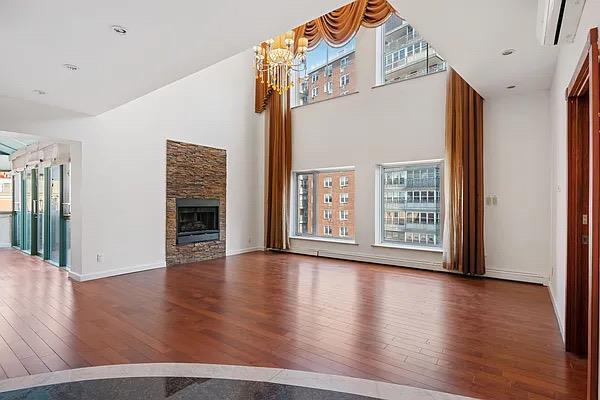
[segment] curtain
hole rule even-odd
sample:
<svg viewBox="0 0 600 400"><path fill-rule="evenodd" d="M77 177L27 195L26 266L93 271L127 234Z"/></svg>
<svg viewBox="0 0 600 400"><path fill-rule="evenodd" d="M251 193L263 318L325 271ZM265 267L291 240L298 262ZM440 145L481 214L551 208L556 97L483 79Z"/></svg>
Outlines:
<svg viewBox="0 0 600 400"><path fill-rule="evenodd" d="M289 98L289 90L280 95L267 86L264 76L256 79L255 92L255 113L261 113L268 107L268 156L266 172L267 176L266 182L267 190L265 209L265 248L270 249L284 250L289 248L289 208L291 168L292 137L291 126L291 114ZM307 38L309 48L315 48L322 39L334 46L340 46L350 40L361 26L370 27L375 27L384 23L395 10L384 0L357 0L294 29L296 38L303 36Z"/></svg>
<svg viewBox="0 0 600 400"><path fill-rule="evenodd" d="M450 68L447 90L446 121L445 200L444 249L443 265L446 269L473 275L481 275L485 273L484 241L483 166L483 98L457 73Z"/></svg>
<svg viewBox="0 0 600 400"><path fill-rule="evenodd" d="M275 92L270 97L268 113L268 143L267 166L267 191L265 212L266 216L265 235L265 248L270 249L284 250L289 248L289 201L290 197L291 155L292 146L291 139L291 112L289 98L289 91L279 94Z"/></svg>
<svg viewBox="0 0 600 400"><path fill-rule="evenodd" d="M309 49L315 48L323 40L333 46L341 46L350 40L356 33L361 26L373 28L382 24L395 12L392 6L385 0L357 0L294 29L296 39L302 36L307 38ZM259 79L257 78L255 94L255 112L260 113L266 109L272 90Z"/></svg>

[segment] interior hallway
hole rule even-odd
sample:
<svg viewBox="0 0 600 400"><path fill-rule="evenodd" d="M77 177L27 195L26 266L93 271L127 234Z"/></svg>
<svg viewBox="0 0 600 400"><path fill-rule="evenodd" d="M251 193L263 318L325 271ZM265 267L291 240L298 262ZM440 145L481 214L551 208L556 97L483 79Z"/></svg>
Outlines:
<svg viewBox="0 0 600 400"><path fill-rule="evenodd" d="M93 365L151 362L199 362L266 366L338 374L386 381L481 398L554 399L585 399L585 361L565 354L547 287L487 279L469 279L461 276L305 256L257 252L200 263L150 271L80 283L68 280L65 272L12 249L0 249L0 376L4 378Z"/></svg>

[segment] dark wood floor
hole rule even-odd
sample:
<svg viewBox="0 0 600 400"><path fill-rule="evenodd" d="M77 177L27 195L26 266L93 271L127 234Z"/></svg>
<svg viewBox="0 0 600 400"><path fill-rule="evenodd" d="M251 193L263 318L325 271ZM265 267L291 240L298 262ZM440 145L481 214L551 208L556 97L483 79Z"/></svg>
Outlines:
<svg viewBox="0 0 600 400"><path fill-rule="evenodd" d="M79 283L68 280L65 272L13 250L0 250L0 378L94 365L149 362L202 362L279 367L367 378L489 399L584 399L585 384L585 361L565 354L546 287L495 280L471 279L453 275L302 256L258 252L195 264Z"/></svg>

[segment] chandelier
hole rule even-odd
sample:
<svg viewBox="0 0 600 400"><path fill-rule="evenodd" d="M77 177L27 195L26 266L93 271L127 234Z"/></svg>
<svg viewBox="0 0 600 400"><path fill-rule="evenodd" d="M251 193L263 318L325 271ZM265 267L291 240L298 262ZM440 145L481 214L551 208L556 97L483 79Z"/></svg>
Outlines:
<svg viewBox="0 0 600 400"><path fill-rule="evenodd" d="M303 71L306 72L306 54L308 47L308 39L304 37L299 38L295 47L294 31L289 31L285 33L268 40L259 46L254 46L255 60L256 79L260 79L263 84L265 83L274 90L280 94L286 91L295 85L291 76L294 71L299 72Z"/></svg>

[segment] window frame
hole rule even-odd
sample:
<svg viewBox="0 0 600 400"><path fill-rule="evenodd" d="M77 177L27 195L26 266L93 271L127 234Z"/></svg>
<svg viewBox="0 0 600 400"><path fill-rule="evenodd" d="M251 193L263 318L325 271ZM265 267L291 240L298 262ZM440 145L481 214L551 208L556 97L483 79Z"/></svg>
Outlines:
<svg viewBox="0 0 600 400"><path fill-rule="evenodd" d="M375 216L375 240L373 246L434 252L443 252L444 223L445 219L444 198L444 159L431 159L429 160L421 160L383 163L376 165ZM391 241L385 239L385 196L384 190L385 184L385 169L394 167L419 165L420 164L439 164L439 196L440 204L439 221L435 221L440 224L440 235L437 246L427 246L428 238L425 239L425 246L421 245L420 240L420 233L415 242L412 232L406 232L406 237L411 234L411 243L407 240L403 243ZM403 210L398 211L405 211L404 224L420 223L420 212ZM424 218L428 221L428 210ZM407 176L405 184L408 184L408 173ZM423 191L419 189L410 191L414 191ZM408 203L408 193L406 201Z"/></svg>
<svg viewBox="0 0 600 400"><path fill-rule="evenodd" d="M291 177L293 184L290 193L290 207L289 226L290 238L294 239L318 241L342 243L343 244L357 245L356 241L356 236L352 237L337 237L333 235L333 226L331 227L332 234L326 236L316 230L318 225L317 220L318 216L317 211L317 203L324 200L325 195L330 194L333 202L334 193L324 193L322 198L317 198L317 186L316 182L319 173L330 173L341 172L356 173L355 166L343 166L341 167L334 167L299 170L294 170ZM298 175L313 175L313 194L312 215L314 216L312 221L313 225L312 233L299 233L297 230L298 216ZM354 234L356 234L356 220L354 220ZM336 217L332 214L331 222ZM355 204L352 209L348 209L348 213L354 209Z"/></svg>

